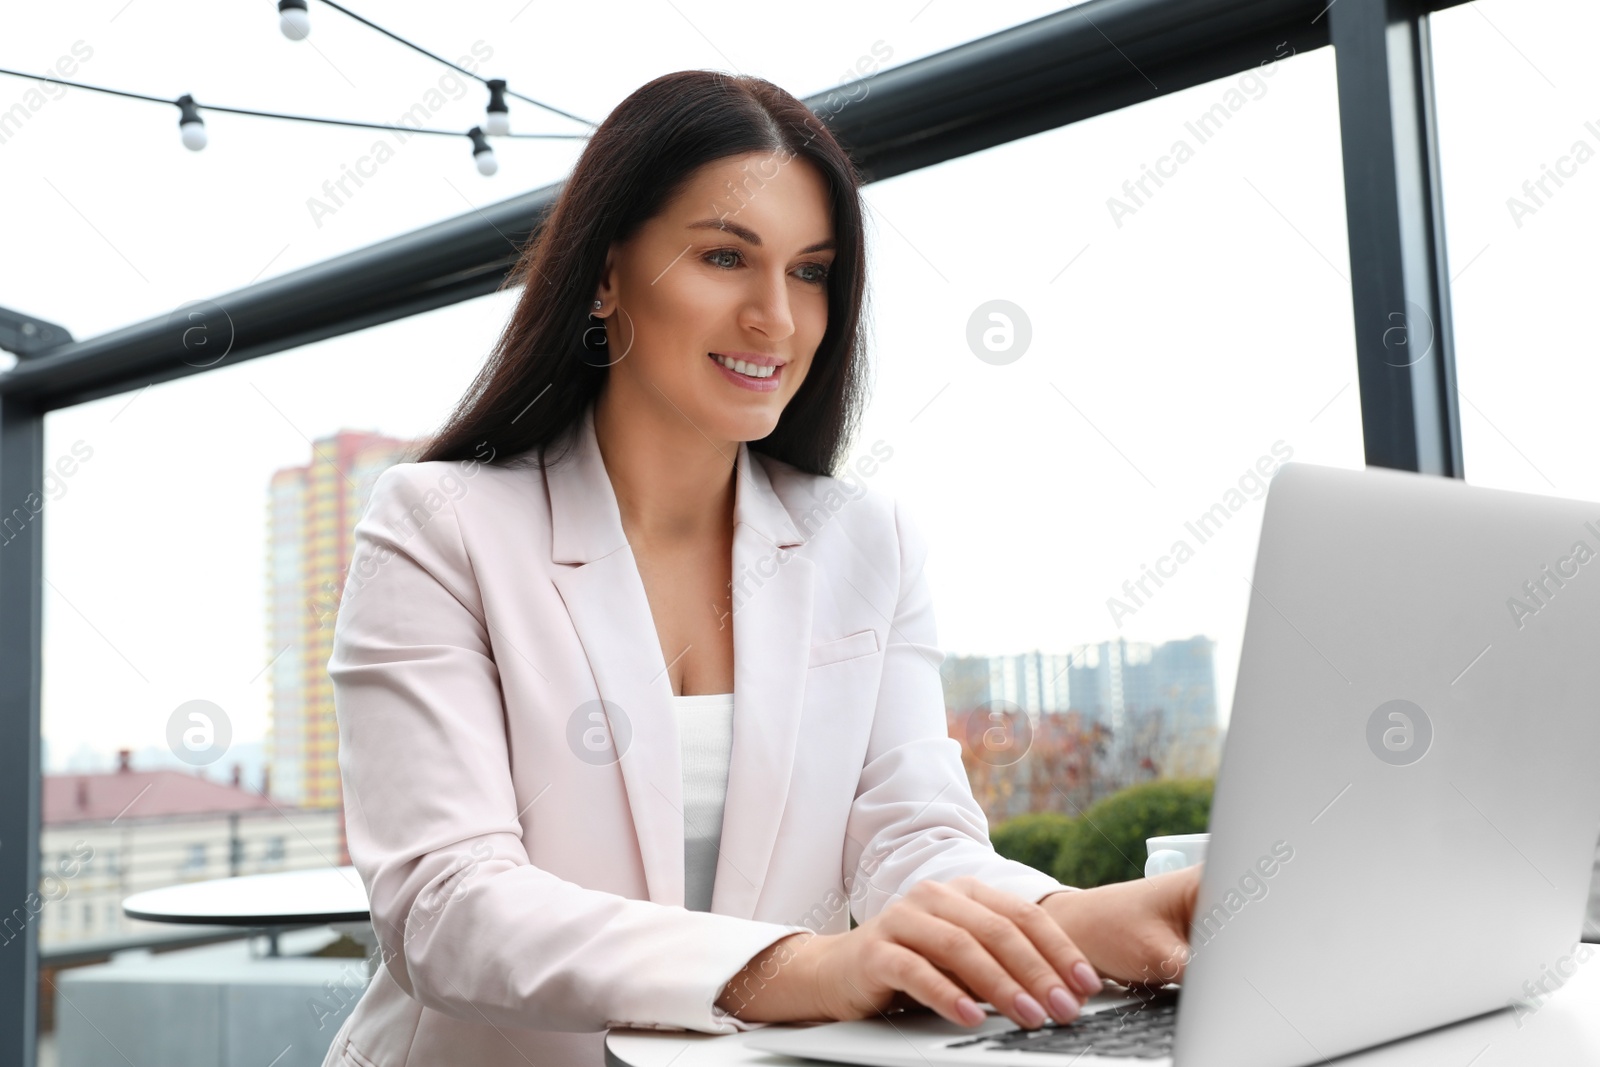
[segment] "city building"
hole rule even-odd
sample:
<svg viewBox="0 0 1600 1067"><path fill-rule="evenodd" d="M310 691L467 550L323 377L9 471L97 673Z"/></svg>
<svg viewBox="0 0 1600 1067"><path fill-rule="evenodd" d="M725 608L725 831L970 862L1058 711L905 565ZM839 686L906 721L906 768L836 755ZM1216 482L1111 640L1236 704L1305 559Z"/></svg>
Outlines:
<svg viewBox="0 0 1600 1067"><path fill-rule="evenodd" d="M128 749L122 749L116 771L43 775L39 906L17 909L0 918L0 943L18 936L23 922L38 922L39 945L44 948L151 932L170 932L170 925L124 918L120 902L131 893L192 881L341 864L341 829L338 811L300 809L242 785L237 768L231 785L179 770L133 770Z"/></svg>
<svg viewBox="0 0 1600 1067"><path fill-rule="evenodd" d="M1115 736L1127 730L1134 719L1160 713L1165 728L1171 735L1188 735L1217 725L1213 640L1198 635L1157 645L1121 639L1077 646L1066 653L1031 652L996 656L947 655L940 670L948 709L958 711L1000 702L1025 712L1036 725L1041 713L1076 710L1089 722L1102 722Z"/></svg>
<svg viewBox="0 0 1600 1067"><path fill-rule="evenodd" d="M335 619L353 546L353 532L379 475L388 467L405 459L412 442L370 433L344 431L316 440L307 465L279 470L272 476L269 492L267 554L270 720L267 758L275 794L300 807L336 810L342 805L332 684L327 672Z"/></svg>

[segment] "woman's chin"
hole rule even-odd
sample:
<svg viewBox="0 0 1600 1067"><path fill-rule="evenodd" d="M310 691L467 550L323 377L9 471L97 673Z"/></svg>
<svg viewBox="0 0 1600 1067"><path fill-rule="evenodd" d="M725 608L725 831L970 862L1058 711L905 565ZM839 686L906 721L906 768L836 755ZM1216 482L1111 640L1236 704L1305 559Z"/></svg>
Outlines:
<svg viewBox="0 0 1600 1067"><path fill-rule="evenodd" d="M722 417L712 424L722 428L721 436L726 439L738 442L748 442L761 439L769 435L776 427L782 410L775 409L771 411L754 411L739 413L724 412Z"/></svg>

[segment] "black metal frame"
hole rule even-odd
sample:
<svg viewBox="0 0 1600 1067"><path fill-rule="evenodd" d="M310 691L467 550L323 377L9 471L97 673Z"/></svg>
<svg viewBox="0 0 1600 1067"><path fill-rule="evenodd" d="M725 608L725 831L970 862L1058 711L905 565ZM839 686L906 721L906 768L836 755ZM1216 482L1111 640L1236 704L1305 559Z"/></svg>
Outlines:
<svg viewBox="0 0 1600 1067"><path fill-rule="evenodd" d="M1453 345L1429 27L1418 6L1385 0L1339 0L1328 12L1335 49L1347 207L1353 309L1367 464L1458 477L1464 477Z"/></svg>
<svg viewBox="0 0 1600 1067"><path fill-rule="evenodd" d="M1352 280L1352 300L1367 464L1461 477L1462 466L1427 15L1463 0L1093 0L806 100L846 142L871 181L886 178L1252 68L1288 44L1298 53L1335 44ZM17 919L39 886L43 417L53 410L203 371L284 350L493 292L554 202L559 186L550 186L106 335L31 354L0 379L0 704L0 923ZM36 1046L37 928L30 919L0 951L0 1067L33 1067Z"/></svg>

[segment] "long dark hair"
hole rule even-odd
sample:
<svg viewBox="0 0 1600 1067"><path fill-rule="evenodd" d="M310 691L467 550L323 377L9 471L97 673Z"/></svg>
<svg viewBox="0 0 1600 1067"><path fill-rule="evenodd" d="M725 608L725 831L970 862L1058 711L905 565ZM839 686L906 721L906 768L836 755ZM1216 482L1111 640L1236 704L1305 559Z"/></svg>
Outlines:
<svg viewBox="0 0 1600 1067"><path fill-rule="evenodd" d="M726 157L764 151L804 157L817 167L829 185L836 253L828 278L828 323L807 375L771 433L748 447L812 474L833 474L858 426L865 393L865 357L859 327L863 310L865 262L859 170L820 118L789 93L759 77L695 70L664 74L631 93L595 130L536 238L525 247L501 288L522 283L523 294L482 369L442 428L426 442L417 461L474 459L500 465L544 464L546 447L564 438L605 385L608 364L585 347L582 336L592 327L590 302L612 241L625 241L662 208L701 166Z"/></svg>

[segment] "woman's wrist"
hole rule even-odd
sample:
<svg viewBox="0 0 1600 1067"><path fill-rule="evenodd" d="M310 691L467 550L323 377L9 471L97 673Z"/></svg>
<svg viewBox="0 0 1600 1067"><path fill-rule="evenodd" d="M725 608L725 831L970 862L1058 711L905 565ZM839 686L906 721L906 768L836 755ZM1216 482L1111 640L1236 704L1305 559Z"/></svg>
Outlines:
<svg viewBox="0 0 1600 1067"><path fill-rule="evenodd" d="M785 936L758 953L726 984L715 1001L715 1007L744 1021L761 1022L811 1021L824 1018L816 993L814 966L816 955L833 936L804 931Z"/></svg>
<svg viewBox="0 0 1600 1067"><path fill-rule="evenodd" d="M1137 983L1158 986L1180 980L1181 967L1188 957L1187 936L1188 916L1167 914L1176 905L1164 902L1173 895L1171 888L1159 884L1168 874L1152 879L1138 879L1089 888L1076 892L1055 892L1038 901L1102 977L1124 985ZM1153 955L1148 946L1158 934L1161 941L1170 941L1171 947Z"/></svg>
<svg viewBox="0 0 1600 1067"><path fill-rule="evenodd" d="M1091 911L1097 902L1093 898L1096 888L1055 891L1041 898L1037 903L1050 915L1085 956L1098 973L1102 973L1102 962L1096 958L1096 939L1092 920L1086 921L1086 903Z"/></svg>

